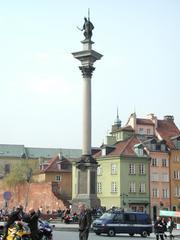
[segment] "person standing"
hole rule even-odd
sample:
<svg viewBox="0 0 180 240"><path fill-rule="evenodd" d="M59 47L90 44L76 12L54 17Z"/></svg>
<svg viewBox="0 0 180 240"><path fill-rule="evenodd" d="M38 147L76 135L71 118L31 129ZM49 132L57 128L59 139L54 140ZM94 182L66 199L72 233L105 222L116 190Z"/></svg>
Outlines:
<svg viewBox="0 0 180 240"><path fill-rule="evenodd" d="M78 207L79 211L79 240L87 240L89 235L89 230L91 226L91 214L90 210L85 208L85 204L81 203L80 203Z"/></svg>
<svg viewBox="0 0 180 240"><path fill-rule="evenodd" d="M172 233L174 226L174 222L171 217L168 218L167 227L167 231L168 229L170 239L174 238L174 235Z"/></svg>
<svg viewBox="0 0 180 240"><path fill-rule="evenodd" d="M154 229L156 237L156 240L159 240L159 236L160 236L160 239L163 240L164 240L164 228L163 224L162 219L158 216L156 220L154 225Z"/></svg>
<svg viewBox="0 0 180 240"><path fill-rule="evenodd" d="M32 240L37 240L39 239L38 232L38 224L39 214L35 212L35 211L32 207L31 209L30 207L29 212L27 219L27 222L29 227L31 231L31 236Z"/></svg>

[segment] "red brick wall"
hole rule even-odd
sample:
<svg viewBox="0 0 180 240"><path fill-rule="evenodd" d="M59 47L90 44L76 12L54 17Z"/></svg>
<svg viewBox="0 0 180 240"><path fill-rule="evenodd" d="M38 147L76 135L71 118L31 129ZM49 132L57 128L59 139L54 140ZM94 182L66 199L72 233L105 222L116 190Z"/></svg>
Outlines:
<svg viewBox="0 0 180 240"><path fill-rule="evenodd" d="M12 195L11 199L8 202L8 208L11 209L15 206L19 204L21 204L25 207L27 201L27 210L32 207L37 210L38 208L42 206L43 210L43 212L47 213L47 210L51 210L49 211L60 209L58 208L64 209L65 207L62 201L56 197L53 193L51 189L52 188L51 183L30 183L30 185L26 184L17 186L12 188L6 188L2 186L0 186L0 208L1 208L5 205L5 201L3 195L4 191L10 191ZM29 189L29 194L28 191L28 187Z"/></svg>

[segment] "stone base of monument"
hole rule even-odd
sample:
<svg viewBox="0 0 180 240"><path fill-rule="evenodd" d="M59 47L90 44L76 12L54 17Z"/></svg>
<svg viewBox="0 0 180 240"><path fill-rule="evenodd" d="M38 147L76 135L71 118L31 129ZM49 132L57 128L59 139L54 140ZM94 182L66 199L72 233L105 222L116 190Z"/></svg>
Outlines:
<svg viewBox="0 0 180 240"><path fill-rule="evenodd" d="M78 212L78 207L79 203L81 203L85 204L86 208L90 209L94 208L98 208L100 205L100 199L96 197L89 198L87 195L85 196L86 195L82 196L83 195L79 196L78 197L73 199L71 203L72 203L72 211L74 212Z"/></svg>
<svg viewBox="0 0 180 240"><path fill-rule="evenodd" d="M97 167L98 165L95 159L90 155L83 155L80 159L76 164L77 178L77 186L76 191L77 195L76 196L72 201L72 207L73 211L77 211L78 207L78 205L80 202L85 204L87 208L96 208L100 206L100 199L97 198Z"/></svg>

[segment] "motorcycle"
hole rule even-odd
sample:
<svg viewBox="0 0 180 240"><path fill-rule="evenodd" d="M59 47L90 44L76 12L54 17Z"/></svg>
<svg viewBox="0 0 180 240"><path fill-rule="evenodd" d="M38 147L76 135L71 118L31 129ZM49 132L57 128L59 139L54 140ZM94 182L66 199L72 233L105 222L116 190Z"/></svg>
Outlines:
<svg viewBox="0 0 180 240"><path fill-rule="evenodd" d="M53 235L52 234L53 228L49 223L49 222L39 219L38 222L39 235L39 239L44 240L51 240L53 239Z"/></svg>
<svg viewBox="0 0 180 240"><path fill-rule="evenodd" d="M26 223L22 222L15 222L12 226L8 228L8 236L7 234L6 240L31 240L31 233L30 229Z"/></svg>

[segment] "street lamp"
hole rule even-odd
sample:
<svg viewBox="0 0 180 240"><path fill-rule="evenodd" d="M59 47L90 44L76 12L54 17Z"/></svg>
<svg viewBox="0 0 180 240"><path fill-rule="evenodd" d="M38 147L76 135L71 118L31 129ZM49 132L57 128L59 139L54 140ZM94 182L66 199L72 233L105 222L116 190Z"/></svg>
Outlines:
<svg viewBox="0 0 180 240"><path fill-rule="evenodd" d="M27 190L25 200L25 212L28 204L29 193L30 187L30 181L32 177L32 168L29 168L26 175L26 179L28 186L27 185Z"/></svg>
<svg viewBox="0 0 180 240"><path fill-rule="evenodd" d="M121 193L120 196L122 199L122 203L123 209L126 204L125 199L125 198L129 196L125 193Z"/></svg>

